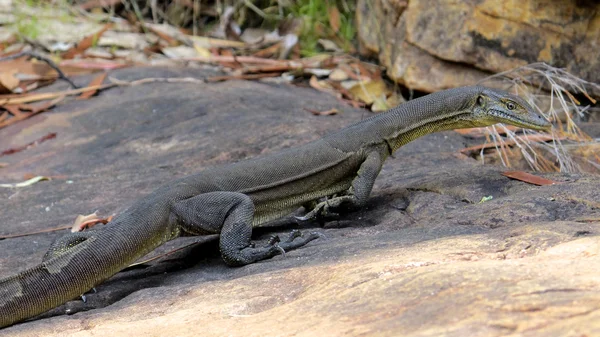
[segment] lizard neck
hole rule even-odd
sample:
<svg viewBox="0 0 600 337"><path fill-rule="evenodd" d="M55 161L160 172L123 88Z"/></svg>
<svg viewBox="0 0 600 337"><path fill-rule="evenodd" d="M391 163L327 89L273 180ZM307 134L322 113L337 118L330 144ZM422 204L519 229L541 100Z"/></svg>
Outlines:
<svg viewBox="0 0 600 337"><path fill-rule="evenodd" d="M439 111L429 118L419 122L407 125L400 129L395 130L385 137L384 140L392 152L412 141L420 137L434 132L451 130L461 128L473 127L475 125L463 119L463 117L467 116L471 113L470 110L458 110L454 111Z"/></svg>
<svg viewBox="0 0 600 337"><path fill-rule="evenodd" d="M439 92L409 101L385 112L371 117L349 126L330 136L324 138L330 145L342 151L351 152L357 149L385 144L391 154L400 147L417 138L433 132L476 126L476 123L468 118L471 114L472 107L480 90L476 87L464 87Z"/></svg>

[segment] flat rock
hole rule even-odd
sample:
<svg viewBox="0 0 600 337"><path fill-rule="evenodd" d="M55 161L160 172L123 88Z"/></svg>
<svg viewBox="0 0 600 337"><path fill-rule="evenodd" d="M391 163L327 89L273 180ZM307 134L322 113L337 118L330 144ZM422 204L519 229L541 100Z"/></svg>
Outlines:
<svg viewBox="0 0 600 337"><path fill-rule="evenodd" d="M362 335L395 336L592 336L600 334L600 239L600 178L589 174L538 174L560 183L548 186L534 186L504 177L500 166L483 165L457 151L473 142L453 131L425 136L405 146L385 163L367 207L323 226L310 223L259 229L254 237L262 245L272 233L284 235L292 228L321 231L326 237L282 256L239 268L227 268L219 257L214 237L177 239L162 247L159 252L198 242L174 254L122 272L97 287L97 293L87 294L88 302L72 301L37 318L2 330L2 336L141 336L265 336ZM91 100L65 102L52 111L0 130L0 150L27 143L53 131L58 138L3 158L2 182L22 181L25 173L58 177L22 189L0 189L0 235L37 231L72 223L76 215L99 211L100 216L113 214L168 180L215 166L300 145L367 116L369 112L348 107L334 98L307 88L254 82L232 81L207 84L159 82L107 90ZM0 240L0 278L38 264L50 243L64 231ZM124 80L152 77L202 77L210 75L207 70L138 68L114 71L111 76ZM334 116L314 116L305 110L327 110L333 108L342 112Z"/></svg>

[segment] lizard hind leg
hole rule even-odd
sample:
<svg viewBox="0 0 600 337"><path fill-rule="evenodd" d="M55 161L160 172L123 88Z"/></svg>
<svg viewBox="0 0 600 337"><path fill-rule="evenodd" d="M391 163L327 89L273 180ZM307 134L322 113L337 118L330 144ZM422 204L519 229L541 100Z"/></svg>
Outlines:
<svg viewBox="0 0 600 337"><path fill-rule="evenodd" d="M55 240L44 255L43 260L45 262L52 258L63 254L67 252L79 244L80 244L90 238L94 233L92 232L76 232L67 234Z"/></svg>
<svg viewBox="0 0 600 337"><path fill-rule="evenodd" d="M172 207L172 211L177 217L179 225L184 232L198 235L210 233L220 234L220 249L223 260L228 264L234 266L239 266L248 264L280 254L280 249L275 244L268 247L257 247L251 242L252 224L254 213L254 205L251 199L243 193L222 191L204 193L175 203Z"/></svg>
<svg viewBox="0 0 600 337"><path fill-rule="evenodd" d="M251 242L254 205L250 197L242 193L222 191L215 191L201 194L175 203L172 209L179 221L179 226L187 233L220 233L219 245L222 258L230 266L241 266L282 254L287 249L293 249L303 245L313 240L312 236L295 240L297 235L286 241L281 243L275 240L263 247L257 247Z"/></svg>

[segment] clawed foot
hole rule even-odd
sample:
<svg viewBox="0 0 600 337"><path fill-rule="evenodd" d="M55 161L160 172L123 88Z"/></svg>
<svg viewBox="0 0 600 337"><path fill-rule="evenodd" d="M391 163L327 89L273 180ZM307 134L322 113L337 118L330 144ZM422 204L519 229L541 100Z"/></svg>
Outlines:
<svg viewBox="0 0 600 337"><path fill-rule="evenodd" d="M310 242L318 238L324 238L325 236L318 232L310 232L305 238L300 230L293 230L285 241L281 242L281 240L278 235L274 235L270 238L266 247L270 247L273 246L279 248L281 255L285 256L285 252L294 249L298 248L305 245Z"/></svg>
<svg viewBox="0 0 600 337"><path fill-rule="evenodd" d="M269 248L273 247L278 249L281 254L281 255L285 256L285 250L282 248L281 248L279 244L281 240L280 240L279 236L275 235L272 235L265 246L265 248Z"/></svg>
<svg viewBox="0 0 600 337"><path fill-rule="evenodd" d="M334 207L327 200L318 204L310 211L303 216L295 216L296 219L303 221L314 219L320 220L323 219L330 219L339 217L339 214L330 210Z"/></svg>
<svg viewBox="0 0 600 337"><path fill-rule="evenodd" d="M228 249L228 245L221 245L221 253L225 262L231 266L240 266L273 257L277 255L285 255L286 251L292 250L301 247L314 240L325 235L316 232L312 232L305 236L298 230L294 230L285 241L282 242L280 238L275 235L270 238L264 247L256 247L252 244L240 250L234 249Z"/></svg>

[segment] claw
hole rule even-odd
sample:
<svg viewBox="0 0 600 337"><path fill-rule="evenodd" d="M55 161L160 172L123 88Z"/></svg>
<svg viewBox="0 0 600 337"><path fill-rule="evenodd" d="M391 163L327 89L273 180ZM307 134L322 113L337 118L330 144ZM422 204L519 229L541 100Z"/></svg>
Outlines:
<svg viewBox="0 0 600 337"><path fill-rule="evenodd" d="M280 242L281 242L281 240L278 235L272 235L269 239L265 247L268 247L273 246Z"/></svg>
<svg viewBox="0 0 600 337"><path fill-rule="evenodd" d="M305 214L307 215L301 216L294 216L295 219L302 221L306 221L311 219L313 217L308 215L310 215L310 213Z"/></svg>
<svg viewBox="0 0 600 337"><path fill-rule="evenodd" d="M84 304L85 303L87 302L87 299L85 295L83 293L80 297Z"/></svg>
<svg viewBox="0 0 600 337"><path fill-rule="evenodd" d="M287 240L285 241L288 243L293 241L297 238L302 236L302 233L298 230L293 230L290 234Z"/></svg>
<svg viewBox="0 0 600 337"><path fill-rule="evenodd" d="M323 211L324 206L317 206L309 212L305 214L305 215L301 217L295 216L296 219L303 221L310 220L315 218L323 212L324 210Z"/></svg>
<svg viewBox="0 0 600 337"><path fill-rule="evenodd" d="M285 250L281 247L279 245L275 244L274 247L278 249L281 253L281 254L284 258L286 255L286 254Z"/></svg>
<svg viewBox="0 0 600 337"><path fill-rule="evenodd" d="M313 238L314 236L315 240L317 238L327 239L327 236L325 234L318 232L312 232L310 233L309 234L309 238Z"/></svg>

